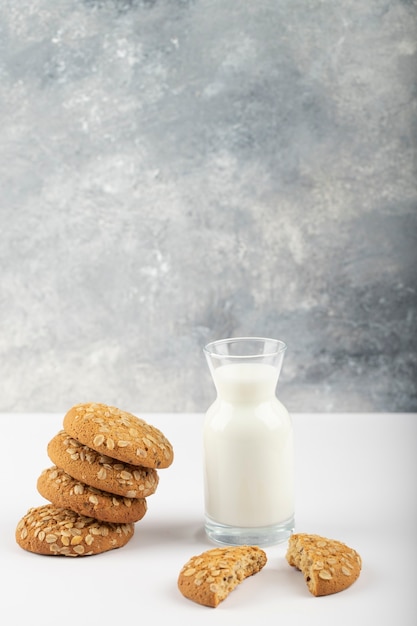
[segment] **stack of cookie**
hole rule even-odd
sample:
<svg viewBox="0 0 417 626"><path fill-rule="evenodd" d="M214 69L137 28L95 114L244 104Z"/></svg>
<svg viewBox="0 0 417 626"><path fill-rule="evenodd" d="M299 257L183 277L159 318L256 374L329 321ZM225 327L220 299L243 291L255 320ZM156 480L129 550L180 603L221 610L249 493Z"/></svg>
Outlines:
<svg viewBox="0 0 417 626"><path fill-rule="evenodd" d="M173 447L161 431L136 416L111 406L94 403L86 403L73 406L64 416L63 427L47 445L48 455L54 465L42 472L37 481L38 492L52 504L30 509L20 521L16 530L16 542L24 549L40 554L74 556L95 554L125 545L133 535L135 523L143 518L147 510L147 497L155 493L159 480L158 470L169 467L173 461Z"/></svg>

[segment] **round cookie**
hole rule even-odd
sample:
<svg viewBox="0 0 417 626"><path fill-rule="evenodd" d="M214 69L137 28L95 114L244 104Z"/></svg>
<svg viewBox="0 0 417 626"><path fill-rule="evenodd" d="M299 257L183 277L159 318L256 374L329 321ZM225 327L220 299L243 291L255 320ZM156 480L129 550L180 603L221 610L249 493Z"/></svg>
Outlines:
<svg viewBox="0 0 417 626"><path fill-rule="evenodd" d="M118 495L130 498L143 498L147 497L155 492L158 484L159 478L156 470L152 468L140 467L122 463L115 459L99 453L76 440L62 429L49 443L47 447L47 453L52 462L74 478L90 486Z"/></svg>
<svg viewBox="0 0 417 626"><path fill-rule="evenodd" d="M286 558L289 564L300 570L303 574L309 591L315 596L323 596L339 592L349 587L356 581L360 574L362 563L361 558L357 551L349 547L344 543L314 534L299 533L293 535L289 538Z"/></svg>
<svg viewBox="0 0 417 626"><path fill-rule="evenodd" d="M63 426L66 432L82 443L99 452L108 455L125 463L158 469L167 468L173 461L173 449L171 444L161 431L137 417L118 408L98 403L81 403L71 408L64 417Z"/></svg>
<svg viewBox="0 0 417 626"><path fill-rule="evenodd" d="M70 509L82 515L94 518L103 521L115 523L134 523L143 518L147 510L147 503L145 498L128 498L97 489L75 479L60 468L54 466L43 471L37 480L37 488L40 494L56 506Z"/></svg>
<svg viewBox="0 0 417 626"><path fill-rule="evenodd" d="M19 522L17 526L15 535L17 543L24 549L30 552L43 555L60 556L90 556L121 547L127 544L134 534L134 524L115 524L99 521L90 517L82 516L71 510L48 504L43 506L31 508Z"/></svg>

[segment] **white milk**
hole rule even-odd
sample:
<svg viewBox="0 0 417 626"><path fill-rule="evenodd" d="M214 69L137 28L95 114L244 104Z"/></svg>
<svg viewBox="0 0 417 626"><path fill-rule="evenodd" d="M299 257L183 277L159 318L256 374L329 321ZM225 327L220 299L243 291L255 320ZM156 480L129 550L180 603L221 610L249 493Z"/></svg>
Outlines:
<svg viewBox="0 0 417 626"><path fill-rule="evenodd" d="M286 409L274 395L278 374L275 366L258 363L239 363L219 366L213 374L218 396L207 412L204 427L205 508L207 516L218 523L238 527L254 527L275 525L291 518L294 513L294 495L293 490L294 474L293 439L291 419Z"/></svg>

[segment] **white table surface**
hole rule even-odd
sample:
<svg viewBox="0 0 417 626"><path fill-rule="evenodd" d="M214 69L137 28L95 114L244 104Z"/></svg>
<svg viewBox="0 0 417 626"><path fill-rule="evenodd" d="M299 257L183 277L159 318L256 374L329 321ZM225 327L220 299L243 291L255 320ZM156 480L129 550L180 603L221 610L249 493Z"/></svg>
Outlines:
<svg viewBox="0 0 417 626"><path fill-rule="evenodd" d="M154 623L171 620L182 625L265 624L273 619L275 624L296 625L390 625L406 626L417 623L416 582L416 533L417 414L293 414L296 443L296 482L297 492L296 531L316 533L343 541L358 550L364 560L361 576L348 590L331 596L315 598L308 591L301 574L287 564L285 558L286 544L266 548L268 563L260 573L244 581L215 609L204 607L185 599L176 588L177 576L183 564L193 555L214 547L206 538L202 528L203 506L201 443L203 414L140 414L149 422L161 429L174 445L175 459L170 468L159 471L160 481L156 493L149 497L147 515L136 525L135 536L124 548L81 559L30 554L15 543L15 527L28 508L47 503L37 492L36 482L41 471L52 464L46 453L47 442L62 428L62 414L0 414L2 447L0 477L2 498L0 543L1 591L1 609L7 626L37 625L84 626Z"/></svg>

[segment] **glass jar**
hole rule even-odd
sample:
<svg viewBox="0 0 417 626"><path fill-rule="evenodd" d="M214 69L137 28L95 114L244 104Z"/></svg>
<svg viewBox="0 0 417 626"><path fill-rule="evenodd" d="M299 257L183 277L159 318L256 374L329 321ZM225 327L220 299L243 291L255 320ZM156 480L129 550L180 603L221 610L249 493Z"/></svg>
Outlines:
<svg viewBox="0 0 417 626"><path fill-rule="evenodd" d="M254 337L242 337L215 341L206 345L204 351L217 393L216 399L206 413L203 432L205 514L205 530L209 538L216 543L230 545L251 545L266 546L286 541L294 529L294 454L292 421L287 410L276 396L276 388L287 344L279 340Z"/></svg>

